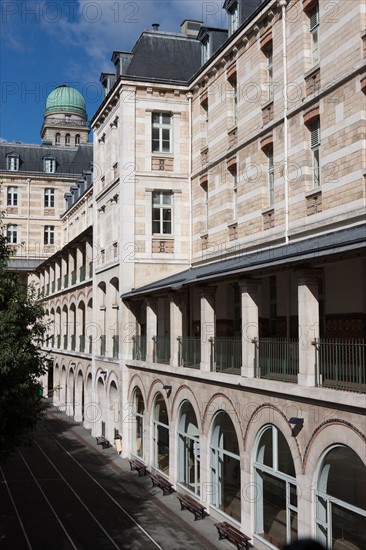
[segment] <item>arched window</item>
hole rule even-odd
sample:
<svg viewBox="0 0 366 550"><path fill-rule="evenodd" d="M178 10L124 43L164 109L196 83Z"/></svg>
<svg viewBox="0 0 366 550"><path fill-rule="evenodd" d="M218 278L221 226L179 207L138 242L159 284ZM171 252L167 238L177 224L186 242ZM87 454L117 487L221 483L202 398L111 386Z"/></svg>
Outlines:
<svg viewBox="0 0 366 550"><path fill-rule="evenodd" d="M196 494L200 495L200 443L198 426L196 416L192 406L187 400L182 405L180 411L178 430L178 482L186 487Z"/></svg>
<svg viewBox="0 0 366 550"><path fill-rule="evenodd" d="M229 416L226 412L222 411L215 417L211 439L210 463L211 475L211 481L216 490L212 493L212 506L230 516L240 523L241 514L240 459L238 441L234 426Z"/></svg>
<svg viewBox="0 0 366 550"><path fill-rule="evenodd" d="M70 135L68 132L65 136L65 145L70 145Z"/></svg>
<svg viewBox="0 0 366 550"><path fill-rule="evenodd" d="M274 425L268 425L261 431L256 448L256 454L254 466L255 475L256 503L255 532L258 536L276 546L280 547L297 539L297 492L295 468L289 446L283 434Z"/></svg>
<svg viewBox="0 0 366 550"><path fill-rule="evenodd" d="M338 444L326 452L322 459L318 477L316 496L316 514L317 538L327 549L338 550L348 549L359 550L366 548L366 532L365 528L366 510L366 467L356 453L348 447Z"/></svg>
<svg viewBox="0 0 366 550"><path fill-rule="evenodd" d="M61 143L61 135L58 131L55 135L55 144L58 145Z"/></svg>
<svg viewBox="0 0 366 550"><path fill-rule="evenodd" d="M133 402L133 415L135 419L133 423L132 430L132 452L138 456L144 458L144 418L145 406L142 394L139 388L136 388L134 393Z"/></svg>
<svg viewBox="0 0 366 550"><path fill-rule="evenodd" d="M78 134L76 134L75 139L75 144L76 146L80 145L80 135Z"/></svg>
<svg viewBox="0 0 366 550"><path fill-rule="evenodd" d="M158 393L156 397L153 411L153 441L154 445L153 450L153 459L154 467L169 476L169 423L166 404L162 394Z"/></svg>

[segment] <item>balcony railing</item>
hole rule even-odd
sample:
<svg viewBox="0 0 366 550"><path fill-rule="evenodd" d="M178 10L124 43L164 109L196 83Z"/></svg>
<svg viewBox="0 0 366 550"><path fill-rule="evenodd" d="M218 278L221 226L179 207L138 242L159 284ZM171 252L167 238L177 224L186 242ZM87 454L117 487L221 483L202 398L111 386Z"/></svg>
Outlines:
<svg viewBox="0 0 366 550"><path fill-rule="evenodd" d="M48 282L45 288L45 295L48 296L50 292L50 285Z"/></svg>
<svg viewBox="0 0 366 550"><path fill-rule="evenodd" d="M79 272L80 282L83 282L85 280L86 276L86 266L84 265L83 264L80 268Z"/></svg>
<svg viewBox="0 0 366 550"><path fill-rule="evenodd" d="M59 333L57 336L56 342L58 343L56 345L58 350L59 349L61 348L61 336Z"/></svg>
<svg viewBox="0 0 366 550"><path fill-rule="evenodd" d="M79 346L80 352L85 352L85 335L80 335L79 338Z"/></svg>
<svg viewBox="0 0 366 550"><path fill-rule="evenodd" d="M66 289L68 286L68 274L65 274L64 277L64 288Z"/></svg>
<svg viewBox="0 0 366 550"><path fill-rule="evenodd" d="M146 336L133 336L132 338L133 344L132 353L133 360L146 361Z"/></svg>
<svg viewBox="0 0 366 550"><path fill-rule="evenodd" d="M62 287L62 280L60 276L57 280L57 290L60 291Z"/></svg>
<svg viewBox="0 0 366 550"><path fill-rule="evenodd" d="M58 125L61 126L70 126L70 127L74 126L85 127L87 124L87 122L82 120L77 120L73 119L67 120L64 118L47 118L47 121L45 118L44 123L44 125L48 124L46 125L52 124L52 126Z"/></svg>
<svg viewBox="0 0 366 550"><path fill-rule="evenodd" d="M74 351L76 350L76 336L77 335L73 334L71 336L71 350Z"/></svg>
<svg viewBox="0 0 366 550"><path fill-rule="evenodd" d="M210 338L211 346L211 371L218 372L224 372L230 374L241 374L242 354L242 345L241 338L235 337L230 338Z"/></svg>
<svg viewBox="0 0 366 550"><path fill-rule="evenodd" d="M299 342L298 338L261 338L252 340L255 347L255 377L288 382L297 383L297 378L299 370Z"/></svg>
<svg viewBox="0 0 366 550"><path fill-rule="evenodd" d="M316 386L340 390L344 390L362 393L366 393L366 344L364 339L331 339L322 338L316 339L312 342L315 348L315 380Z"/></svg>
<svg viewBox="0 0 366 550"><path fill-rule="evenodd" d="M100 356L105 356L106 348L106 335L102 335L100 338Z"/></svg>
<svg viewBox="0 0 366 550"><path fill-rule="evenodd" d="M93 274L93 262L91 262L93 261L89 262L89 278L92 278Z"/></svg>
<svg viewBox="0 0 366 550"><path fill-rule="evenodd" d="M170 337L163 337L153 336L153 362L158 363L169 364L170 358Z"/></svg>
<svg viewBox="0 0 366 550"><path fill-rule="evenodd" d="M56 281L52 281L51 286L51 292L54 293L55 293L56 285Z"/></svg>
<svg viewBox="0 0 366 550"><path fill-rule="evenodd" d="M119 335L114 335L112 336L113 346L113 358L118 358L119 354Z"/></svg>
<svg viewBox="0 0 366 550"><path fill-rule="evenodd" d="M91 335L89 335L89 354L92 354L93 348L93 336Z"/></svg>
<svg viewBox="0 0 366 550"><path fill-rule="evenodd" d="M63 337L63 349L66 350L67 350L68 346L68 336L66 333Z"/></svg>
<svg viewBox="0 0 366 550"><path fill-rule="evenodd" d="M179 344L178 361L178 365L188 368L192 368L199 369L201 360L201 339L196 337L179 337L178 340Z"/></svg>
<svg viewBox="0 0 366 550"><path fill-rule="evenodd" d="M71 272L71 283L72 285L76 284L76 277L77 273L75 269L74 271Z"/></svg>

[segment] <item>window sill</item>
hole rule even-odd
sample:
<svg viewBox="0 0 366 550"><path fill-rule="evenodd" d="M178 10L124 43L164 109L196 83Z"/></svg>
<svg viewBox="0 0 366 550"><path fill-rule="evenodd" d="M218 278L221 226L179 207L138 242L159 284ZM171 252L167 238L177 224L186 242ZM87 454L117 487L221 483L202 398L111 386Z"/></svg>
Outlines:
<svg viewBox="0 0 366 550"><path fill-rule="evenodd" d="M171 152L163 152L153 151L155 152L151 152L151 156L154 157L168 157L166 158L172 157L173 153Z"/></svg>
<svg viewBox="0 0 366 550"><path fill-rule="evenodd" d="M200 154L202 155L207 153L208 151L208 145L205 145L204 147L200 149Z"/></svg>
<svg viewBox="0 0 366 550"><path fill-rule="evenodd" d="M312 188L310 191L306 191L305 194L305 198L309 198L313 196L313 195L317 195L322 193L322 191L321 184L320 186Z"/></svg>
<svg viewBox="0 0 366 550"><path fill-rule="evenodd" d="M311 77L320 70L320 63L318 63L305 73L304 78L306 80Z"/></svg>
<svg viewBox="0 0 366 550"><path fill-rule="evenodd" d="M228 223L227 226L229 229L232 228L237 227L238 223L237 221L235 221Z"/></svg>
<svg viewBox="0 0 366 550"><path fill-rule="evenodd" d="M228 127L227 133L229 134L234 133L238 128L236 123L235 125L230 127L229 129Z"/></svg>
<svg viewBox="0 0 366 550"><path fill-rule="evenodd" d="M261 214L264 215L272 213L274 213L274 207L273 205L265 207L261 210Z"/></svg>

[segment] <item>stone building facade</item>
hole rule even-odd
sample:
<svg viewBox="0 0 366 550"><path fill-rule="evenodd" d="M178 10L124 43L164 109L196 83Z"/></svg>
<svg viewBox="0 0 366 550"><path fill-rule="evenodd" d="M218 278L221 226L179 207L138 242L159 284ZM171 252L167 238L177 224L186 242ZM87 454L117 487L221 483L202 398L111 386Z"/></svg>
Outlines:
<svg viewBox="0 0 366 550"><path fill-rule="evenodd" d="M170 480L179 491L187 491L205 504L214 517L227 519L252 538L255 548L278 548L299 537L317 537L328 549L364 549L366 436L365 431L366 236L365 215L365 14L361 0L330 4L323 0L266 0L249 4L227 0L224 4L230 24L228 33L202 25L197 32L186 32L198 23L185 21L180 34L145 30L131 52L113 52L114 71L100 77L107 95L93 118L94 152L93 196L80 197L61 218L65 226L77 228L61 252L40 266L40 284L66 258L76 278L63 294L48 296L45 302L59 346L48 345L54 359L54 401L98 435L113 439L116 429L122 434L123 456L137 456ZM91 206L92 228L77 225ZM78 272L90 262L91 270L82 281Z"/></svg>

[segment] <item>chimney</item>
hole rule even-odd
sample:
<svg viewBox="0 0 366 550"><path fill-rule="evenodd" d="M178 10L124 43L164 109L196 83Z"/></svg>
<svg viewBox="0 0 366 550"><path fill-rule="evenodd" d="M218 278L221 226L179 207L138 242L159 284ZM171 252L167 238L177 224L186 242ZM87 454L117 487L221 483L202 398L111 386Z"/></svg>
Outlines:
<svg viewBox="0 0 366 550"><path fill-rule="evenodd" d="M156 23L152 24L152 30L155 32L157 32L159 28L160 24Z"/></svg>
<svg viewBox="0 0 366 550"><path fill-rule="evenodd" d="M192 38L196 38L197 37L202 24L202 21L194 20L189 20L185 19L181 24L181 33L187 36Z"/></svg>

